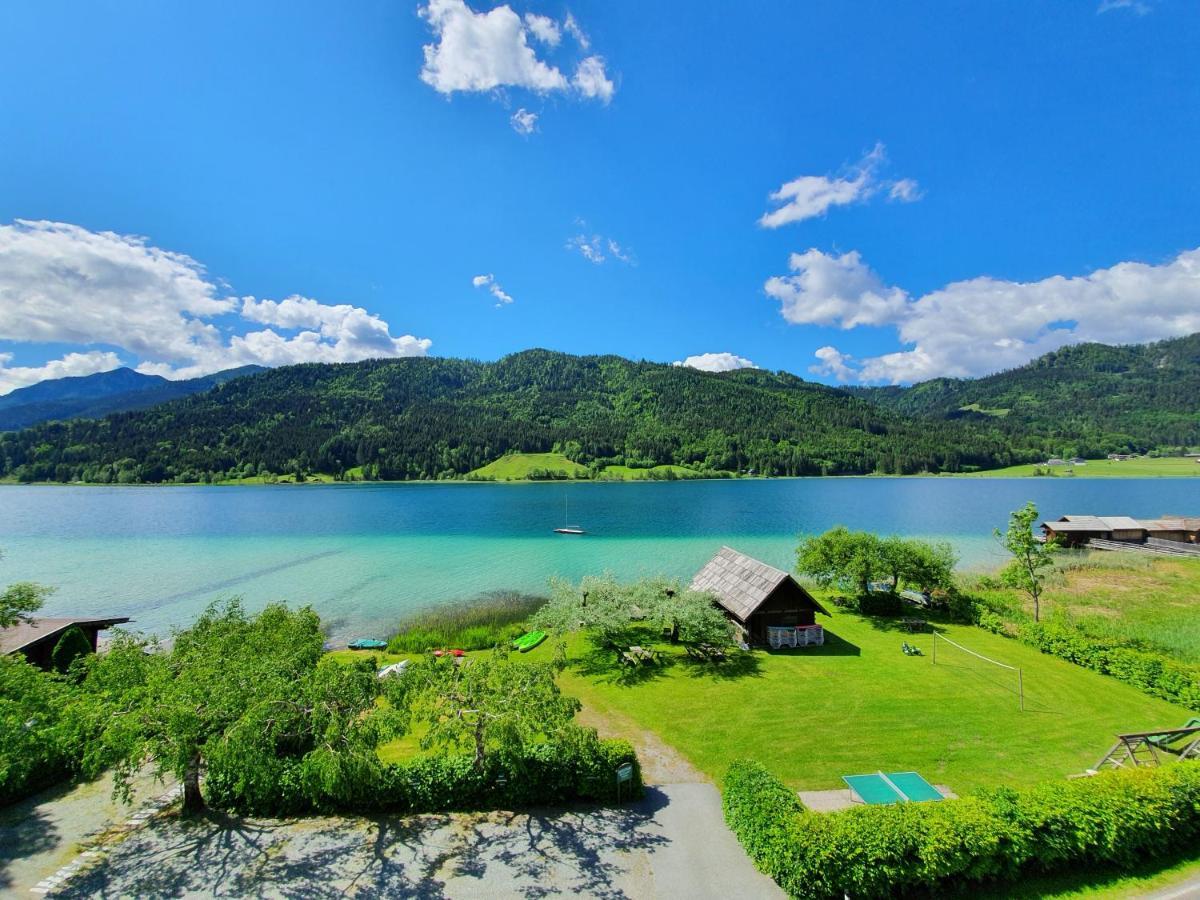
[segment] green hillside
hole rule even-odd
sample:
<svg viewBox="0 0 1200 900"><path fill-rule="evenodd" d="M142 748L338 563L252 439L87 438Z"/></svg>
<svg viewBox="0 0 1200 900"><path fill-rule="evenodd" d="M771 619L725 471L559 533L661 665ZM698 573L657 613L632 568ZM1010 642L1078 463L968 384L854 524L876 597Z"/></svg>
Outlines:
<svg viewBox="0 0 1200 900"><path fill-rule="evenodd" d="M560 453L514 453L507 454L492 462L471 471L469 477L481 480L509 481L518 480L543 480L589 478L590 470L585 466L572 461Z"/></svg>
<svg viewBox="0 0 1200 900"><path fill-rule="evenodd" d="M1062 456L1102 457L1109 452L1142 452L1156 448L1200 446L1200 333L1186 337L1144 345L1120 346L1085 344L1061 348L1022 367L977 379L936 379L911 386L855 389L856 394L905 415L982 423L1005 432L1019 455L1035 449L1041 457Z"/></svg>
<svg viewBox="0 0 1200 900"><path fill-rule="evenodd" d="M609 356L576 356L533 349L490 363L455 359L417 358L284 367L231 381L210 391L142 411L113 415L101 420L48 423L0 436L0 476L19 481L188 482L298 473L399 480L465 477L510 453L557 453L590 468L678 466L701 473L740 472L787 475L937 472L1006 465L1035 459L1013 455L996 427L961 421L920 422L847 393L786 374L752 370L712 373Z"/></svg>

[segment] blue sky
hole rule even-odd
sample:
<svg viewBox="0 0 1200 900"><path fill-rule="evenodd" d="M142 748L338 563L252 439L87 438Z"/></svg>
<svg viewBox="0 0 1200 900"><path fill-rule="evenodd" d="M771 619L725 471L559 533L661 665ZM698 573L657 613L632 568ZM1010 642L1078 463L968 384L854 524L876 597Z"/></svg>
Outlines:
<svg viewBox="0 0 1200 900"><path fill-rule="evenodd" d="M175 377L237 364L421 353L489 359L533 346L672 362L709 353L708 367L747 362L829 382L897 381L995 371L1074 340L1141 341L1200 331L1200 65L1200 10L1184 2L728 4L411 2L191 4L158 2L64 3L45 0L0 11L0 216L0 389L124 363Z"/></svg>

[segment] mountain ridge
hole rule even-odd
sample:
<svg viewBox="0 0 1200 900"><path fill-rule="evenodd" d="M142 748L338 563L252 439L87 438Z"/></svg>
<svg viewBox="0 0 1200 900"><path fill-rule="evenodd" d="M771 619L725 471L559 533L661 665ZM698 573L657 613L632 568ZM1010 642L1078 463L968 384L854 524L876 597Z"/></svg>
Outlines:
<svg viewBox="0 0 1200 900"><path fill-rule="evenodd" d="M84 376L69 376L57 379L50 379L17 389L0 397L0 431L18 430L45 421L79 418L99 418L112 413L145 408L205 390L231 379L263 371L264 367L248 365L195 378L173 381L157 375L149 375L124 367Z"/></svg>

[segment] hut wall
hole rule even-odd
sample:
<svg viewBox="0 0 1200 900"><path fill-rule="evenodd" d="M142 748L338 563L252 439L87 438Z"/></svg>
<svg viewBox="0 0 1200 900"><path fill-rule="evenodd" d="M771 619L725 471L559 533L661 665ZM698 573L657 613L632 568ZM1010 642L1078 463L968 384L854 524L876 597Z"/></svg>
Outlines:
<svg viewBox="0 0 1200 900"><path fill-rule="evenodd" d="M784 626L811 625L815 623L815 611L810 600L803 590L789 580L780 585L759 607L749 618L747 629L752 643L765 643L767 639L767 626Z"/></svg>

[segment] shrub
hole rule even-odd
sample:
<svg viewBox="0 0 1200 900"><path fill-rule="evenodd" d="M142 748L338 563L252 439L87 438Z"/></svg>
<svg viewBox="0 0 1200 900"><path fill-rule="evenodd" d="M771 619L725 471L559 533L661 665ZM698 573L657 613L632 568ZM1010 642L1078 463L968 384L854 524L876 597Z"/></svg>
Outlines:
<svg viewBox="0 0 1200 900"><path fill-rule="evenodd" d="M819 814L804 811L792 793L757 762L739 762L731 766L724 785L723 803L726 820L758 867L794 897L882 897L991 880L1011 880L1026 872L1103 864L1125 866L1192 844L1200 835L1200 763L1184 762L1163 767L1110 771L1089 779L1044 783L1023 791L1003 789L939 803L856 808L839 813Z"/></svg>
<svg viewBox="0 0 1200 900"><path fill-rule="evenodd" d="M903 611L903 602L897 594L889 592L871 592L858 598L858 610L861 614L869 616L899 616Z"/></svg>
<svg viewBox="0 0 1200 900"><path fill-rule="evenodd" d="M354 809L406 813L498 809L581 802L607 803L616 800L615 770L626 762L634 766L634 781L621 787L621 800L640 796L643 790L637 757L629 742L621 740L599 740L592 731L579 729L571 738L557 744L540 744L515 757L489 756L481 769L470 754L424 756L362 772L362 781L335 797L323 791L316 780L306 777L306 760L298 757L276 759L273 770L249 782L235 755L213 751L204 788L210 806L244 814L279 815Z"/></svg>
<svg viewBox="0 0 1200 900"><path fill-rule="evenodd" d="M55 670L61 673L66 673L75 660L92 653L92 646L90 641L78 626L71 626L60 638L53 648L51 656L52 663Z"/></svg>
<svg viewBox="0 0 1200 900"><path fill-rule="evenodd" d="M1017 636L1021 641L1049 655L1053 655L1089 669L1114 677L1148 694L1185 705L1200 711L1200 667L1184 664L1160 653L1126 646L1089 637L1070 627L1055 623L1024 622L1017 628Z"/></svg>
<svg viewBox="0 0 1200 900"><path fill-rule="evenodd" d="M0 805L18 800L70 775L76 763L79 747L68 740L62 727L62 709L69 695L68 685L59 676L40 670L18 655L11 657L0 657Z"/></svg>

